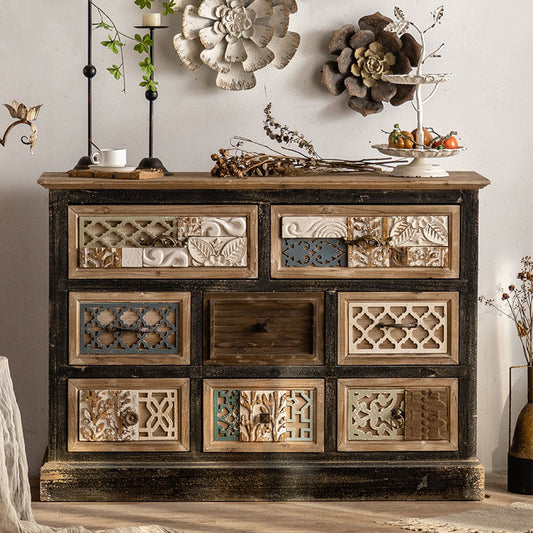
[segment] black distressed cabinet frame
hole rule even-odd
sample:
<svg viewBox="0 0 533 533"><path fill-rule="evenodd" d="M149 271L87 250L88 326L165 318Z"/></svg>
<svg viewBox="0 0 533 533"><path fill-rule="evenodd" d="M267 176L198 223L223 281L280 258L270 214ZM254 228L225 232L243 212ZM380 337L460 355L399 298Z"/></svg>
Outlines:
<svg viewBox="0 0 533 533"><path fill-rule="evenodd" d="M478 236L478 190L490 183L477 173L451 173L450 178L408 179L366 175L226 180L192 173L141 182L68 178L65 174L44 174L38 182L50 191L50 248L49 441L47 459L41 470L41 499L47 501L212 501L392 499L482 499L484 492L483 469L476 457L476 388ZM179 205L258 205L258 278L238 280L186 279L68 279L68 206L111 205ZM455 205L460 207L460 273L457 279L271 279L271 205L358 205ZM212 378L319 378L325 381L324 453L281 453L203 452L202 380ZM69 293L79 291L189 292L191 296L191 357L189 366L69 366ZM68 380L85 378L190 378L190 452L67 452L68 405L67 394ZM459 365L430 365L353 366L337 364L337 293L344 292L404 291L409 292L453 291L459 293ZM219 366L203 364L203 293L218 292L324 292L324 366ZM458 451L402 451L342 452L337 450L337 380L341 378L434 378L458 378Z"/></svg>

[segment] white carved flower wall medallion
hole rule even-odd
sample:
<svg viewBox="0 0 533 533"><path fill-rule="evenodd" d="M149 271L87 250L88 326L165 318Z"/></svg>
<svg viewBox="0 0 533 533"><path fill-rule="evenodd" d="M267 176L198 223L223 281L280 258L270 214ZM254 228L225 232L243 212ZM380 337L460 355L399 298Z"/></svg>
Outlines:
<svg viewBox="0 0 533 533"><path fill-rule="evenodd" d="M292 59L300 44L300 37L298 33L288 31L290 15L297 11L296 0L199 0L183 2L179 4L184 7L182 32L174 37L174 46L180 59L186 67L193 71L205 64L217 72L216 85L223 89L234 91L252 89L257 84L254 72L271 64L279 69L283 69Z"/></svg>

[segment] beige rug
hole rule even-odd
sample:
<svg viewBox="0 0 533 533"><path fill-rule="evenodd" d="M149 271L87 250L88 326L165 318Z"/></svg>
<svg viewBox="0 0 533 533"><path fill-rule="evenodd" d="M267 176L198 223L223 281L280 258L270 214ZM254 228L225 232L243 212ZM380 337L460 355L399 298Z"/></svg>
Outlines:
<svg viewBox="0 0 533 533"><path fill-rule="evenodd" d="M469 511L460 513L422 519L416 518L409 518L397 521L387 522L388 525L398 526L406 530L424 533L533 533L533 504L521 503L514 503L508 506L497 506L487 509Z"/></svg>

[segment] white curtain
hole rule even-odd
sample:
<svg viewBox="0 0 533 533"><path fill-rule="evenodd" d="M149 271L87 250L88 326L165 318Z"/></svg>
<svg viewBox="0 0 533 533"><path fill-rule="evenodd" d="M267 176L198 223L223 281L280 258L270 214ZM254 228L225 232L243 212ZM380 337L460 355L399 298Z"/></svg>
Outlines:
<svg viewBox="0 0 533 533"><path fill-rule="evenodd" d="M82 526L63 528L57 528L40 525L35 522L32 512L27 462L20 413L16 400L9 371L8 360L4 357L0 357L0 533L92 533ZM176 530L158 526L139 526L137 527L128 527L102 531L95 533L180 533Z"/></svg>

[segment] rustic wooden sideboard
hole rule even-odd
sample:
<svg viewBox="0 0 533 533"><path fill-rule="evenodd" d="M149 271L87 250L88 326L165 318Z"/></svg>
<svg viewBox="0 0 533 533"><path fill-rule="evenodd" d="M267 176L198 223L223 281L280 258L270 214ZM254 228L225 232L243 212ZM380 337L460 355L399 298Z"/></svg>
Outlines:
<svg viewBox="0 0 533 533"><path fill-rule="evenodd" d="M77 178L58 173L44 173L38 182L50 192L50 415L48 455L41 471L41 498L48 501L151 500L481 499L484 491L483 468L476 458L476 401L478 190L490 182L474 172L453 172L448 178L409 179L367 174L279 178L221 179L191 172L143 181Z"/></svg>

